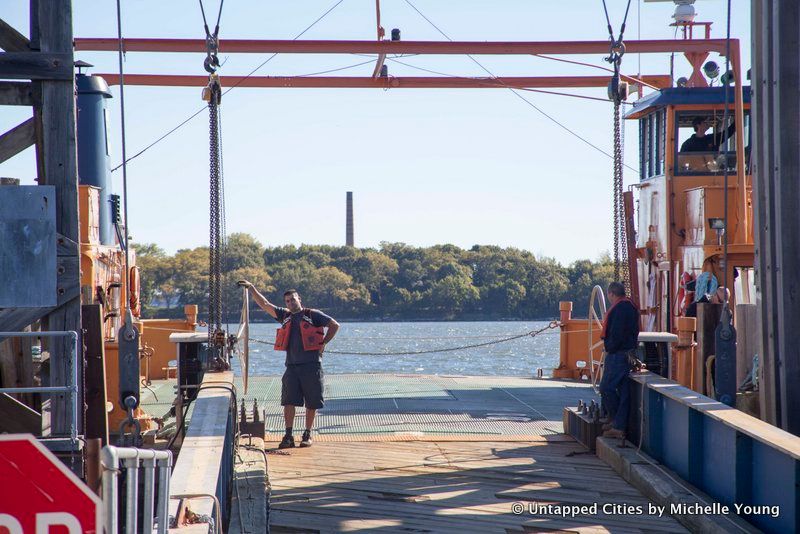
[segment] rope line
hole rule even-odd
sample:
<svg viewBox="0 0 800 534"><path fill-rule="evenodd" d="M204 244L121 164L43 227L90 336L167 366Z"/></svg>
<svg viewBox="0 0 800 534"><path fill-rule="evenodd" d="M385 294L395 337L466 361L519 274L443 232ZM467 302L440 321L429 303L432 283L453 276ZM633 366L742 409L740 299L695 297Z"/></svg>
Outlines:
<svg viewBox="0 0 800 534"><path fill-rule="evenodd" d="M344 355L371 356L390 356L430 354L444 352L451 352L473 348L483 347L502 343L526 337L535 337L540 334L549 330L562 326L558 321L552 321L546 326L540 329L491 341L454 347L416 351L380 352L365 352L345 351L325 350L325 353ZM273 345L273 343L253 338L250 338L250 341L269 345Z"/></svg>

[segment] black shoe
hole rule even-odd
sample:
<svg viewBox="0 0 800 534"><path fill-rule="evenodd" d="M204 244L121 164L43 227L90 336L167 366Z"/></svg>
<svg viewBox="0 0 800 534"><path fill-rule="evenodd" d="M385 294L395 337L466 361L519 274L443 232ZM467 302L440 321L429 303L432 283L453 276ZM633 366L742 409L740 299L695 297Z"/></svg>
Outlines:
<svg viewBox="0 0 800 534"><path fill-rule="evenodd" d="M285 435L282 440L278 446L279 449L290 448L294 448L295 444L294 439L292 435Z"/></svg>
<svg viewBox="0 0 800 534"><path fill-rule="evenodd" d="M302 447L310 447L313 443L310 430L305 430L302 436L302 439L299 446Z"/></svg>

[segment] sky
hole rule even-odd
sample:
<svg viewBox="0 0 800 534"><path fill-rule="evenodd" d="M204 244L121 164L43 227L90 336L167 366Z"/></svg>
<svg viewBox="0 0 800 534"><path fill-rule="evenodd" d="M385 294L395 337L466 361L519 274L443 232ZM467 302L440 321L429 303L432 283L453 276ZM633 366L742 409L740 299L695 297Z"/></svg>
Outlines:
<svg viewBox="0 0 800 534"><path fill-rule="evenodd" d="M506 89L235 89L225 96L221 107L227 231L252 233L264 246L291 244L345 244L345 192L354 191L356 247L377 247L383 240L421 246L450 243L467 248L479 243L516 247L566 263L585 258L594 259L612 247L612 160L543 115L534 106L604 151L612 153L612 106L609 102L525 92L526 103ZM156 243L170 253L208 243L208 116L205 110L180 129L127 164L129 232L136 243ZM606 40L608 36L602 0L531 1L527 0L381 0L381 18L387 33L398 27L404 40L445 40L412 5L455 41L533 41ZM339 0L226 0L222 14L220 39L292 39ZM204 106L199 88L125 86L126 147L129 158ZM122 0L124 37L203 38L200 4L193 0ZM371 0L345 0L303 35L303 39L375 39L375 3ZM477 56L476 60L497 76L602 75L600 70L527 56ZM666 39L674 36L672 3L632 1L624 38ZM354 65L370 58L350 55L281 55L268 62L255 75L302 75ZM125 73L203 74L203 54L127 53L124 65ZM116 5L112 1L72 0L75 37L116 37ZM459 76L486 76L467 56L415 56L401 59L404 63ZM732 0L731 36L741 39L744 69L750 66L750 6L745 0ZM670 55L624 55L622 73L669 74ZM712 37L724 38L727 0L697 0L697 21L713 21ZM0 175L19 178L26 184L34 184L35 164L33 148L1 164ZM245 75L269 58L268 54L221 54L222 75ZM110 109L111 166L121 163L120 90L114 86ZM80 51L75 56L96 66L89 73L118 72L117 53ZM638 167L638 125L625 120L625 162ZM5 131L31 116L30 108L0 107L0 127ZM27 2L16 2L1 17L27 35ZM618 32L627 3L622 0L607 0L611 23ZM391 76L426 76L425 72L387 60ZM370 76L373 63L330 74ZM688 62L676 55L675 77L690 75ZM569 90L570 93L604 98L605 88ZM605 67L602 56L564 56ZM219 0L203 0L209 18L216 17ZM113 173L113 192L122 191L122 169ZM625 187L638 181L638 174L625 168ZM711 55L722 66L725 59Z"/></svg>

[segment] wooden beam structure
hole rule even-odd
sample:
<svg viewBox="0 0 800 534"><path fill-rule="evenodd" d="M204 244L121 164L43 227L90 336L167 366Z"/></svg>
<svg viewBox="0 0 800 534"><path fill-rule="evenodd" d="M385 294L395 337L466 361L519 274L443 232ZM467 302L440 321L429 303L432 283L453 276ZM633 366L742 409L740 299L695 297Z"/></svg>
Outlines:
<svg viewBox="0 0 800 534"><path fill-rule="evenodd" d="M31 106L35 105L33 86L31 82L22 82L0 81L0 105Z"/></svg>
<svg viewBox="0 0 800 534"><path fill-rule="evenodd" d="M0 331L19 331L41 318L44 329L81 332L80 286L80 270L78 252L79 231L75 88L73 66L72 27L72 0L30 0L30 39L4 21L0 21L0 78L27 82L0 81L0 105L33 106L32 118L0 135L0 162L7 160L32 145L36 145L37 161L37 181L40 185L52 185L55 189L56 230L58 237L56 266L57 278L53 307L21 303L18 307L11 307L0 310ZM51 380L55 383L66 384L71 372L69 339L50 339ZM67 402L62 394L52 398L52 433L68 434ZM83 358L79 358L79 375L83 376ZM79 420L79 433L83 434L83 422ZM3 279L0 272L0 283L10 283ZM78 402L83 405L82 390Z"/></svg>
<svg viewBox="0 0 800 534"><path fill-rule="evenodd" d="M0 163L1 163L13 157L31 146L35 143L35 132L34 119L30 118L17 126L0 135Z"/></svg>
<svg viewBox="0 0 800 534"><path fill-rule="evenodd" d="M0 18L0 49L1 49L7 52L25 52L30 50L30 41L23 35L3 20Z"/></svg>
<svg viewBox="0 0 800 534"><path fill-rule="evenodd" d="M758 317L762 337L757 351L761 358L762 418L796 435L800 435L800 391L797 386L800 381L800 347L795 339L800 326L800 278L797 274L800 267L800 195L800 150L800 65L796 59L800 40L797 29L800 22L800 5L794 0L754 0L752 4L753 98L753 200L755 217L760 221L755 236Z"/></svg>

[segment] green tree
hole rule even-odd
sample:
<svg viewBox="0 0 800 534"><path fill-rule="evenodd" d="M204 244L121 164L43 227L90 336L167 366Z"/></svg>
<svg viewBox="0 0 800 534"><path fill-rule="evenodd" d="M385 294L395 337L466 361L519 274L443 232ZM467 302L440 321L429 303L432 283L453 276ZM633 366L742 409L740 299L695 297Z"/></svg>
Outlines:
<svg viewBox="0 0 800 534"><path fill-rule="evenodd" d="M151 317L154 313L153 301L157 299L162 300L168 308L174 305L175 297L173 283L173 273L170 259L162 248L155 244L149 243L138 244L132 242L131 247L135 252L136 264L141 272L141 293L140 300L144 317Z"/></svg>

